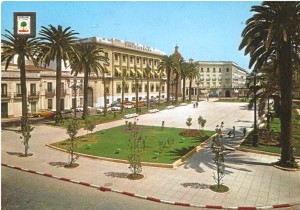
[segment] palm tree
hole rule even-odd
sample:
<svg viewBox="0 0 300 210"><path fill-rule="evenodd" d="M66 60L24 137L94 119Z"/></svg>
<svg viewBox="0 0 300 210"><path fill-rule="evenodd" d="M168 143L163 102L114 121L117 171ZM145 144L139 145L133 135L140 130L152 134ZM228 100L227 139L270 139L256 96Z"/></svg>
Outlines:
<svg viewBox="0 0 300 210"><path fill-rule="evenodd" d="M163 71L165 68L167 75L167 102L168 106L170 102L170 81L171 71L172 71L176 70L177 66L176 61L175 61L173 56L170 55L170 56L165 55L162 59L158 65L158 69L161 71Z"/></svg>
<svg viewBox="0 0 300 210"><path fill-rule="evenodd" d="M282 150L281 153L281 158L278 164L291 167L296 164L293 154L292 140L291 135L292 93L292 63L293 59L299 60L296 49L299 45L300 21L300 2L264 2L259 6L253 6L251 10L252 11L257 13L247 20L245 28L242 33L243 38L239 48L240 50L245 48L245 53L250 55L249 67L254 66L255 71L259 70L271 57L277 55L280 80L281 106L280 114L281 126L281 134L280 138Z"/></svg>
<svg viewBox="0 0 300 210"><path fill-rule="evenodd" d="M187 66L187 77L189 80L189 101L191 101L192 83L193 79L198 78L199 76L199 72L197 68L197 65L194 63L188 63Z"/></svg>
<svg viewBox="0 0 300 210"><path fill-rule="evenodd" d="M128 85L127 80L129 75L128 74L127 69L123 69L122 72L122 88L121 86L122 90L122 100L121 109L121 113L123 113L124 109L124 101L125 87L128 88Z"/></svg>
<svg viewBox="0 0 300 210"><path fill-rule="evenodd" d="M35 53L37 52L39 43L36 38L31 39L27 38L18 37L13 34L9 31L5 30L8 34L1 34L8 40L3 40L3 46L1 47L3 50L1 54L1 62L5 61L5 72L15 56L18 56L17 65L20 70L20 74L22 101L22 113L21 128L24 139L24 143L25 149L24 156L28 156L29 143L30 135L30 131L33 129L29 127L28 120L27 97L26 79L26 75L25 58L29 60L33 61L34 65L37 66L37 62L35 58Z"/></svg>
<svg viewBox="0 0 300 210"><path fill-rule="evenodd" d="M75 73L76 76L79 72L84 74L84 79L83 88L84 92L83 97L84 95L83 106L83 111L82 118L84 119L87 117L88 113L88 81L91 74L92 73L96 73L97 78L99 75L99 69L103 69L103 62L107 63L108 60L109 59L101 55L103 53L102 49L96 46L97 45L86 44L82 44L82 43L77 45L78 53L73 56L71 60L72 74Z"/></svg>
<svg viewBox="0 0 300 210"><path fill-rule="evenodd" d="M186 78L188 75L188 65L183 59L179 61L178 66L180 71L180 75L183 81L183 85L182 89L183 93L183 97L182 101L185 102L185 99L186 95L185 97L186 90L185 92L186 84Z"/></svg>
<svg viewBox="0 0 300 210"><path fill-rule="evenodd" d="M62 61L64 61L64 65L67 66L66 61L70 60L71 53L77 53L75 46L76 41L78 40L76 36L79 33L76 33L68 27L64 29L59 24L57 28L49 24L49 29L43 26L39 34L41 43L42 44L41 48L42 52L39 57L44 64L49 65L51 61L56 62L56 119L56 123L62 120L61 109L61 81Z"/></svg>
<svg viewBox="0 0 300 210"><path fill-rule="evenodd" d="M147 110L149 110L149 89L150 87L149 86L150 74L152 70L148 64L147 65L145 69L144 68L147 80Z"/></svg>

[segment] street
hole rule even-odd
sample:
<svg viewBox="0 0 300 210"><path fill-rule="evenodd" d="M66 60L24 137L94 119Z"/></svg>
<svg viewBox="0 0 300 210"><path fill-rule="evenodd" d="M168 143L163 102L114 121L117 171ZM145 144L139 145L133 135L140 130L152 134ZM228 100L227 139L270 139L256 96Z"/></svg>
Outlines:
<svg viewBox="0 0 300 210"><path fill-rule="evenodd" d="M62 209L104 209L117 210L126 209L137 210L142 208L147 210L158 209L174 210L185 209L193 209L193 208L174 206L160 203L152 202L141 199L131 197L109 192L105 192L92 188L74 184L59 180L49 178L1 166L2 177L1 184L2 192L1 201L3 210L19 210L17 209L28 210L42 209L44 210L53 209L57 210Z"/></svg>

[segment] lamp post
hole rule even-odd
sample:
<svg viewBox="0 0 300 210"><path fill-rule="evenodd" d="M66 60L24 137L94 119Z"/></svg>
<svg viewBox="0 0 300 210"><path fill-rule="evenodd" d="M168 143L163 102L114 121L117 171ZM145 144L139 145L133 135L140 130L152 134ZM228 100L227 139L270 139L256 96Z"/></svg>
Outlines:
<svg viewBox="0 0 300 210"><path fill-rule="evenodd" d="M78 84L77 79L78 78L74 77L73 82L72 84L69 79L68 82L68 87L73 90L75 95L74 106L74 118L76 118L76 114L77 102L77 89L81 89L83 84L83 82L82 78Z"/></svg>
<svg viewBox="0 0 300 210"><path fill-rule="evenodd" d="M199 89L200 81L198 80L196 80L197 90L197 103L199 100Z"/></svg>

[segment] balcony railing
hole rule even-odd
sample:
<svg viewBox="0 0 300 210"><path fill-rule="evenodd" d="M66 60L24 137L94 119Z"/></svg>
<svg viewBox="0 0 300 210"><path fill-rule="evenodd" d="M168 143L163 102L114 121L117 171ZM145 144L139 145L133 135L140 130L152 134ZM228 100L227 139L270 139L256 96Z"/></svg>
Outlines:
<svg viewBox="0 0 300 210"><path fill-rule="evenodd" d="M66 90L64 89L62 89L60 95L61 97L65 97L66 95Z"/></svg>
<svg viewBox="0 0 300 210"><path fill-rule="evenodd" d="M47 91L46 89L45 93L45 97L48 98L53 98L55 95L55 90Z"/></svg>
<svg viewBox="0 0 300 210"><path fill-rule="evenodd" d="M39 100L39 92L33 92L29 91L28 94L28 101L31 102L35 102Z"/></svg>
<svg viewBox="0 0 300 210"><path fill-rule="evenodd" d="M14 92L14 98L21 98L22 96L22 94L17 92Z"/></svg>
<svg viewBox="0 0 300 210"><path fill-rule="evenodd" d="M11 93L10 92L8 93L1 93L1 99L3 100L7 100L11 98Z"/></svg>

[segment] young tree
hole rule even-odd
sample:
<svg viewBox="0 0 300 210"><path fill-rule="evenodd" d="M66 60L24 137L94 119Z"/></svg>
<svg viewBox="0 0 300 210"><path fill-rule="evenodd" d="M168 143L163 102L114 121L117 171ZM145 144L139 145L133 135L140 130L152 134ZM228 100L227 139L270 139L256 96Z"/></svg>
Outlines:
<svg viewBox="0 0 300 210"><path fill-rule="evenodd" d="M136 121L133 123L129 122L128 125L128 130L130 134L128 141L129 152L128 159L130 165L129 168L131 171L132 172L131 177L134 179L138 179L138 175L142 172L142 163L141 165L142 160L142 156L144 153L144 146L145 144L144 139L137 126Z"/></svg>
<svg viewBox="0 0 300 210"><path fill-rule="evenodd" d="M67 128L67 134L70 136L68 148L69 158L69 163L65 166L68 167L74 167L78 165L74 163L78 158L79 156L74 154L75 150L77 146L77 141L76 143L77 138L76 136L78 132L79 128L79 127L78 123L77 118L72 118Z"/></svg>
<svg viewBox="0 0 300 210"><path fill-rule="evenodd" d="M192 124L192 118L190 116L187 118L186 124L189 128L189 131L188 131L190 135L190 127Z"/></svg>
<svg viewBox="0 0 300 210"><path fill-rule="evenodd" d="M300 39L299 38L300 28L299 24L300 20L300 2L271 2L265 1L259 6L253 6L251 11L256 13L252 17L247 20L246 25L247 24L242 33L243 38L239 48L240 50L245 48L245 53L250 55L249 67L254 66L255 71L259 70L270 58L276 55L277 57L280 79L281 109L280 108L281 131L280 139L281 145L281 157L278 163L280 165L288 167L295 167L297 164L294 157L293 152L291 133L292 101L292 64L293 60L299 61L299 55L298 51Z"/></svg>
<svg viewBox="0 0 300 210"><path fill-rule="evenodd" d="M49 65L51 61L56 62L56 115L55 120L56 124L62 122L61 107L61 80L62 64L62 60L66 68L67 64L66 61L70 60L71 55L75 53L77 54L75 44L78 39L77 37L78 33L75 33L70 27L64 28L60 25L56 28L50 24L48 28L43 26L39 34L41 36L39 37L41 44L41 52L39 56L40 61L46 65Z"/></svg>
<svg viewBox="0 0 300 210"><path fill-rule="evenodd" d="M199 131L201 126L202 129L202 131L204 127L207 121L205 121L207 120L203 118L203 117L199 115L198 119L199 129Z"/></svg>
<svg viewBox="0 0 300 210"><path fill-rule="evenodd" d="M28 117L27 98L26 75L25 58L32 61L35 66L37 66L37 61L35 58L36 53L38 53L39 41L35 38L32 39L28 38L23 38L17 37L9 31L5 30L8 34L2 34L2 36L7 39L2 40L4 45L0 47L3 49L1 56L1 61L4 62L5 60L5 72L11 63L11 62L16 56L18 57L17 64L20 70L20 74L22 101L22 108L21 129L24 140L25 152L24 156L28 156L29 140L31 136L30 133L33 130L29 124Z"/></svg>

